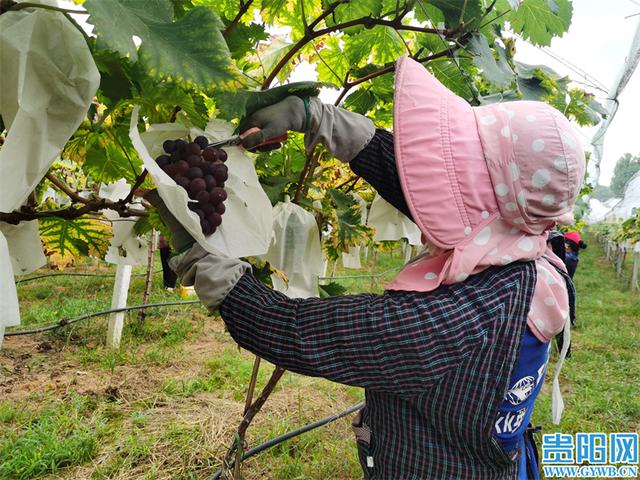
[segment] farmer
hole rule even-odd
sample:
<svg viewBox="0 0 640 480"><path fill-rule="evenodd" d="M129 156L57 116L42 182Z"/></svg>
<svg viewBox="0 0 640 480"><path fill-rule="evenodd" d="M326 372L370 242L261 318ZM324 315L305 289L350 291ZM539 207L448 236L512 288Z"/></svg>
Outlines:
<svg viewBox="0 0 640 480"><path fill-rule="evenodd" d="M365 388L366 406L354 423L360 462L366 479L515 479L538 478L534 449L527 427L545 375L550 339L563 328L573 308L573 288L561 262L546 245L547 231L557 223L572 222L572 209L584 173L584 154L568 121L553 108L538 102L515 102L473 108L445 88L419 64L404 56L396 64L393 134L377 128L366 117L322 103L317 98L303 99L294 96L254 113L249 122L262 130L245 138L244 145L250 149L289 130L304 132L307 147L320 143L370 183L387 200L419 225L429 252L406 265L382 295L366 294L318 299L291 299L259 283L246 262L211 255L195 243L156 196L154 203L173 232L174 247L183 253L171 260L184 285L193 285L205 307L219 310L233 338L244 348L285 369Z"/></svg>

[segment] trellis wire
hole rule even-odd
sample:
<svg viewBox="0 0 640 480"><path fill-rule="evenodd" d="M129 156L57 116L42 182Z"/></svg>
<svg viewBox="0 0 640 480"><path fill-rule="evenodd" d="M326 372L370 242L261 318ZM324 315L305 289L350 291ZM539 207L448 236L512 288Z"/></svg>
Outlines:
<svg viewBox="0 0 640 480"><path fill-rule="evenodd" d="M15 284L17 284L43 278L65 276L74 276L97 277L114 277L116 273L112 274L78 273L73 272L63 272L57 273L43 274L25 278L22 278L15 281ZM136 273L132 276L142 276L146 275L146 273ZM162 272L162 270L157 270L152 273L155 274Z"/></svg>
<svg viewBox="0 0 640 480"><path fill-rule="evenodd" d="M186 301L178 301L141 305L129 306L121 308L105 310L81 315L70 319L63 319L56 323L28 330L12 331L5 332L4 337L32 334L40 333L63 327L77 322L86 319L112 313L149 308L200 303L200 300L188 300Z"/></svg>

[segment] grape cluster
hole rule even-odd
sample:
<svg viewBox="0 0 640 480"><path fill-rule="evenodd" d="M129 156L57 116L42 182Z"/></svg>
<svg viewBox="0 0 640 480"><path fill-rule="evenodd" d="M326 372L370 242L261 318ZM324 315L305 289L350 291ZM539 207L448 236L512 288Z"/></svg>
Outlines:
<svg viewBox="0 0 640 480"><path fill-rule="evenodd" d="M157 164L180 186L186 190L189 196L195 202L189 202L189 208L197 214L200 220L201 229L205 235L213 234L221 223L225 208L224 202L228 196L223 186L228 177L228 168L224 163L227 159L227 154L224 150L213 147L209 147L207 138L199 135L194 141L190 143L180 139L176 140L168 140L163 143L163 148L166 153L156 158Z"/></svg>

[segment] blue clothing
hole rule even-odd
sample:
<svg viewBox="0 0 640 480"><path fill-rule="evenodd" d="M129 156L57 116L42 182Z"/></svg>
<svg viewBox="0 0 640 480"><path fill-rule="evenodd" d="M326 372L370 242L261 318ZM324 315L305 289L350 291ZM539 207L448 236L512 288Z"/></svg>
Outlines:
<svg viewBox="0 0 640 480"><path fill-rule="evenodd" d="M506 452L510 453L517 449L520 454L518 479L527 480L527 457L534 458L526 453L527 448L534 448L526 439L525 432L530 422L534 404L543 384L549 353L549 342L542 342L534 336L531 330L527 327L524 334L520 349L518 362L509 382L509 388L498 410L498 414L494 428L494 435L496 439ZM532 470L537 473L537 465L532 465Z"/></svg>
<svg viewBox="0 0 640 480"><path fill-rule="evenodd" d="M565 256L565 262L569 276L573 278L578 265L579 259L578 253L567 249Z"/></svg>

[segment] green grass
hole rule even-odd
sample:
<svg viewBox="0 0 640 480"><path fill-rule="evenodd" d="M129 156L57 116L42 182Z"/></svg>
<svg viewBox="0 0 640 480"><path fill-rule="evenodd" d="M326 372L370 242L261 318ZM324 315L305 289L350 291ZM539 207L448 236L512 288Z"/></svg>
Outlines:
<svg viewBox="0 0 640 480"><path fill-rule="evenodd" d="M640 295L629 291L627 282L616 277L612 266L606 259L602 248L593 237L588 237L589 248L581 252L580 261L574 280L577 292L577 327L572 330L572 355L566 361L561 374L561 386L565 403L565 414L559 426L550 423L550 384L555 367L554 360L550 365L544 390L537 404L534 416L536 421L542 424L546 432L632 432L640 429L640 335L638 331L640 315ZM553 360L558 357L556 351Z"/></svg>
<svg viewBox="0 0 640 480"><path fill-rule="evenodd" d="M54 473L67 466L82 463L91 459L98 450L100 440L106 432L105 419L93 399L76 395L72 395L63 401L53 399L41 410L34 411L30 403L14 404L7 402L0 402L0 479L26 479L35 477L44 473Z"/></svg>

